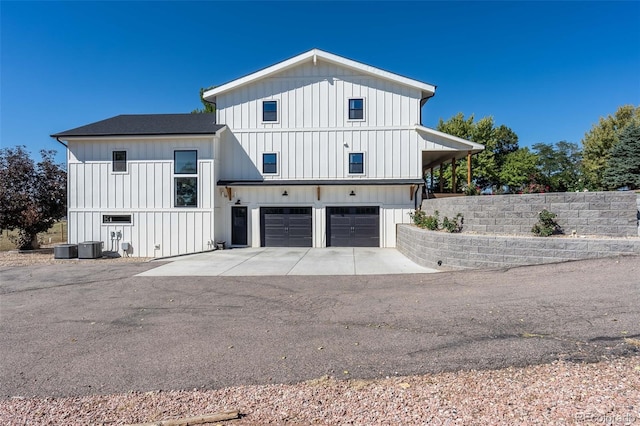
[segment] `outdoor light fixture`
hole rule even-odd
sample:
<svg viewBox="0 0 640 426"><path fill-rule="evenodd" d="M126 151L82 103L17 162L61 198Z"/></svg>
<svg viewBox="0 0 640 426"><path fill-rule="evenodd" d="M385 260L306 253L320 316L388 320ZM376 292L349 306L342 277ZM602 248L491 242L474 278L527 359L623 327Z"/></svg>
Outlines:
<svg viewBox="0 0 640 426"><path fill-rule="evenodd" d="M284 197L288 196L288 192L285 190L282 194L282 196L286 196Z"/></svg>
<svg viewBox="0 0 640 426"><path fill-rule="evenodd" d="M349 192L349 196L355 196L356 194L354 190L351 190L350 194Z"/></svg>
<svg viewBox="0 0 640 426"><path fill-rule="evenodd" d="M241 201L242 200L238 199L237 200L235 203L235 205L241 205Z"/></svg>

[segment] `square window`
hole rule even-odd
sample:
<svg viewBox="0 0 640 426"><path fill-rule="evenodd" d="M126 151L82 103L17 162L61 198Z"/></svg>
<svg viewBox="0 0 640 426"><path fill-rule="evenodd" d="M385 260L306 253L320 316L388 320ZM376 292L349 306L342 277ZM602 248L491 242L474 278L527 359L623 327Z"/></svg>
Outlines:
<svg viewBox="0 0 640 426"><path fill-rule="evenodd" d="M126 151L112 151L112 172L127 172L127 155Z"/></svg>
<svg viewBox="0 0 640 426"><path fill-rule="evenodd" d="M361 98L355 98L353 99L349 99L349 120L364 120L364 100Z"/></svg>
<svg viewBox="0 0 640 426"><path fill-rule="evenodd" d="M268 174L277 174L277 154L273 153L266 153L264 154L263 155L263 173Z"/></svg>
<svg viewBox="0 0 640 426"><path fill-rule="evenodd" d="M277 122L277 101L263 101L263 122Z"/></svg>
<svg viewBox="0 0 640 426"><path fill-rule="evenodd" d="M174 174L197 174L197 150L180 150L178 151L174 151Z"/></svg>
<svg viewBox="0 0 640 426"><path fill-rule="evenodd" d="M197 207L197 177L175 177L175 207Z"/></svg>
<svg viewBox="0 0 640 426"><path fill-rule="evenodd" d="M364 174L364 153L349 153L349 174Z"/></svg>

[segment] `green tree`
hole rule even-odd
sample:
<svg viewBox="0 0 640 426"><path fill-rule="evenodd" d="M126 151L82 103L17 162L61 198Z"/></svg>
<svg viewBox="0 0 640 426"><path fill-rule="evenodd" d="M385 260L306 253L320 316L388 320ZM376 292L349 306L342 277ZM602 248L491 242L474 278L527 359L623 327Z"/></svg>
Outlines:
<svg viewBox="0 0 640 426"><path fill-rule="evenodd" d="M635 107L632 105L627 105L619 107L614 116L610 115L605 118L601 117L598 123L593 125L592 129L586 134L582 141L583 147L583 158L582 167L589 189L596 190L605 189L602 180L607 163L610 157L610 151L618 142L620 132L629 125L633 123L640 124L640 107Z"/></svg>
<svg viewBox="0 0 640 426"><path fill-rule="evenodd" d="M15 240L18 249L32 249L38 247L37 234L48 230L55 222L66 215L66 173L62 166L54 162L55 151L45 150L40 151L41 161L36 164L22 145L14 148L4 148L0 150L0 208L0 229L18 230L18 235Z"/></svg>
<svg viewBox="0 0 640 426"><path fill-rule="evenodd" d="M528 184L537 182L538 176L537 172L538 160L538 156L526 147L517 150L506 155L502 169L500 171L500 178L503 184L507 185L513 190L522 190Z"/></svg>
<svg viewBox="0 0 640 426"><path fill-rule="evenodd" d="M538 157L538 168L540 183L549 187L549 191L554 192L560 192L573 191L583 189L582 186L580 166L581 162L581 152L578 144L562 141L555 144L538 143L532 146Z"/></svg>
<svg viewBox="0 0 640 426"><path fill-rule="evenodd" d="M475 122L473 114L467 118L460 112L446 121L440 119L437 126L437 130L482 144L486 147L484 151L472 157L473 180L476 185L484 188L488 186L499 187L503 185L500 176L500 170L508 154L518 149L518 136L509 127L502 125L496 127L492 117L485 117ZM466 182L467 159L459 162L456 171L456 181L461 182ZM443 177L447 187L451 187L451 166L447 165L443 170Z"/></svg>
<svg viewBox="0 0 640 426"><path fill-rule="evenodd" d="M640 188L640 126L635 124L631 124L622 131L619 136L619 142L612 148L607 166L603 174L603 185L608 189L615 189L627 186L630 189L636 189Z"/></svg>
<svg viewBox="0 0 640 426"><path fill-rule="evenodd" d="M203 95L206 90L209 90L214 87L211 87L206 89L204 88L200 88L200 100L203 106L202 108L191 111L192 114L197 113L214 113L216 112L215 105L204 100L204 99Z"/></svg>

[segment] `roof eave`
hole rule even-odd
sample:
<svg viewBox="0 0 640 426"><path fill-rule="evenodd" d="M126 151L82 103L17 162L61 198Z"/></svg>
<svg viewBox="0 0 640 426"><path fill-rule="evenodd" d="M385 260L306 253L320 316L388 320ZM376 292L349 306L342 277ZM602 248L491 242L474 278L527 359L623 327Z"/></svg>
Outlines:
<svg viewBox="0 0 640 426"><path fill-rule="evenodd" d="M485 149L484 145L455 136L433 129L420 125L416 125L415 130L426 134L430 134L462 144L468 146L470 151L473 153L477 153L482 151Z"/></svg>

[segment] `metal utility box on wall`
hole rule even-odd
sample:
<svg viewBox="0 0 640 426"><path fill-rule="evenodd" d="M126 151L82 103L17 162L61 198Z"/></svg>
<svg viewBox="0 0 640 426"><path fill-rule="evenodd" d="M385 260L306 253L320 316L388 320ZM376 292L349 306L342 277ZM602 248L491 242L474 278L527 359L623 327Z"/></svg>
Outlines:
<svg viewBox="0 0 640 426"><path fill-rule="evenodd" d="M102 257L102 241L88 241L84 242L78 244L78 258L83 259L94 259Z"/></svg>
<svg viewBox="0 0 640 426"><path fill-rule="evenodd" d="M54 259L73 259L78 257L78 244L61 244L54 247Z"/></svg>

